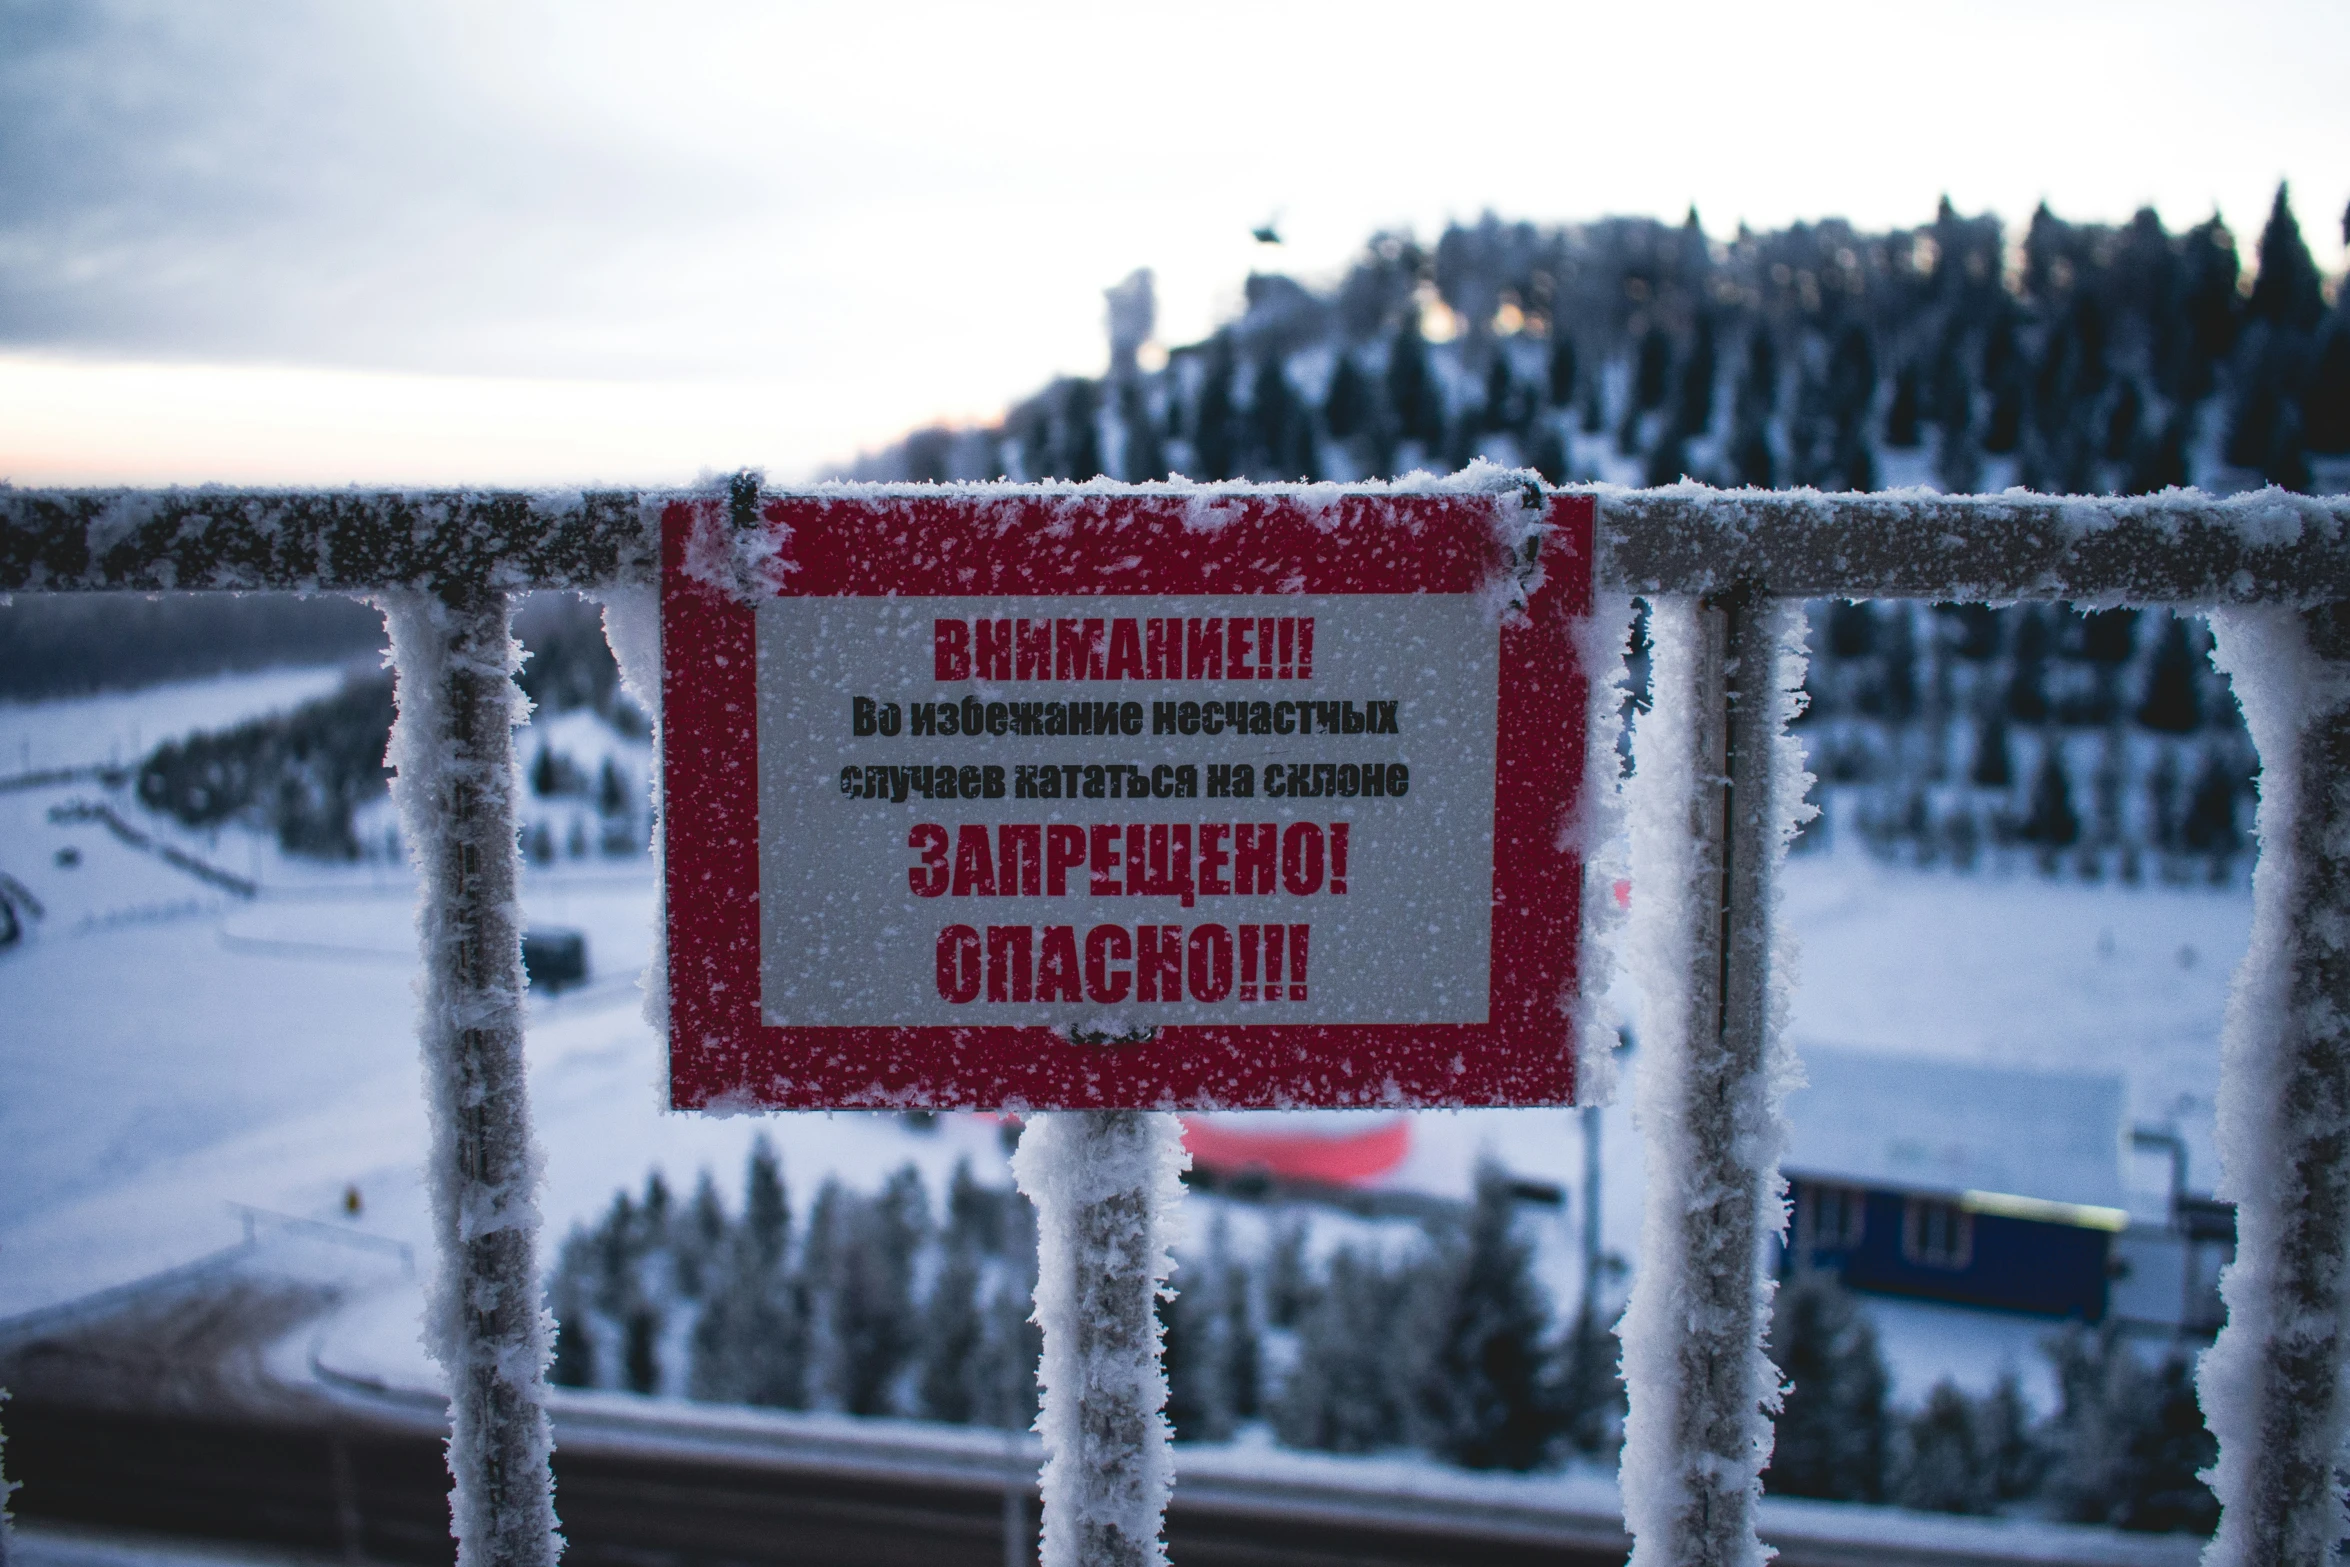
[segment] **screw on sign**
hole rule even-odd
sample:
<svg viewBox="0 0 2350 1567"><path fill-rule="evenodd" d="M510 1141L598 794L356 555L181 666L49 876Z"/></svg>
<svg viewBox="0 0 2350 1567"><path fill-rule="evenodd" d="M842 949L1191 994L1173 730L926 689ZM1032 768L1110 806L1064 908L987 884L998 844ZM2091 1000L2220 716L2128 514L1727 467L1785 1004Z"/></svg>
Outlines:
<svg viewBox="0 0 2350 1567"><path fill-rule="evenodd" d="M1182 1144L1170 1109L1572 1103L1587 693L1576 637L1591 608L1592 502L1525 490L921 489L769 498L753 510L678 502L663 523L663 745L672 1104L685 1109L929 1108L1049 1111L1026 1130L1014 1173L1039 1207L1046 1563L1163 1561L1159 1522L1171 1482L1153 1297L1166 1276Z"/></svg>

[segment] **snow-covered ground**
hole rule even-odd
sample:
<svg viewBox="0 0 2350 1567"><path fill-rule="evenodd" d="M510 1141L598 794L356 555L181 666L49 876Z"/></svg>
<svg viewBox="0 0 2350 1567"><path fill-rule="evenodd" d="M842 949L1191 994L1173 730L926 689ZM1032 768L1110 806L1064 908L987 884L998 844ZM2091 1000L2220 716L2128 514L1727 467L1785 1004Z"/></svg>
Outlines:
<svg viewBox="0 0 2350 1567"><path fill-rule="evenodd" d="M326 667L269 670L47 702L0 701L0 776L74 766L131 764L166 740L190 733L222 728L251 717L283 711L335 690L345 676L342 668Z"/></svg>
<svg viewBox="0 0 2350 1567"><path fill-rule="evenodd" d="M245 1543L186 1540L41 1521L21 1521L15 1525L9 1567L322 1567L342 1561L341 1557L279 1550Z"/></svg>
<svg viewBox="0 0 2350 1567"><path fill-rule="evenodd" d="M1803 944L1791 1023L1798 1049L1806 1043L2036 1070L2113 1075L2126 1084L2126 1114L2133 1123L2174 1123L2188 1141L2192 1182L2206 1192L2217 1171L2210 1135L2220 1027L2231 976L2250 939L2251 901L2247 891L2121 885L1890 868L1853 854L1791 859L1785 881L1785 910ZM2168 1163L2148 1156L2125 1166L2134 1207L2159 1218Z"/></svg>
<svg viewBox="0 0 2350 1567"><path fill-rule="evenodd" d="M251 834L187 835L115 798L145 828L263 885L258 900L238 900L118 841L97 824L51 822L48 808L100 785L0 789L0 867L31 887L48 911L25 945L0 953L0 1320L180 1264L240 1240L240 1204L431 1249L420 1163L426 1132L413 1023L413 882L403 866L292 863ZM2208 1190L2220 1013L2250 926L2245 892L2118 886L1900 870L1842 853L1797 856L1788 867L1786 908L1804 949L1792 1024L1796 1043L2121 1077L2131 1120L2175 1123L2189 1141L2195 1186ZM853 1114L717 1119L664 1113L661 1044L640 1018L635 977L649 953L654 900L647 858L564 860L525 872L529 918L585 930L594 977L585 989L535 1002L529 1044L551 1241L660 1167L680 1192L707 1166L732 1197L754 1137L774 1138L797 1206L827 1173L867 1188L910 1159L937 1195L958 1159L997 1185L1010 1180L998 1126L983 1117L948 1116L926 1129L893 1115ZM133 759L167 737L286 707L332 688L336 670L243 676L127 696L0 708L0 759L27 769ZM1409 1155L1387 1184L1464 1196L1482 1154L1571 1193L1567 1209L1539 1217L1544 1268L1562 1304L1576 1295L1584 1111L1541 1110L1417 1115ZM1944 1374L1981 1389L2011 1366L2040 1386L2042 1322L1924 1305L1876 1303L1901 1401L1914 1401ZM430 1375L417 1342L417 1294L374 1290L332 1330L328 1358L344 1368L408 1381ZM1601 1111L1607 1246L1629 1254L1639 1229L1641 1150L1626 1109ZM2124 1168L2134 1208L2159 1213L2168 1166L2140 1158ZM1234 1204L1235 1239L1246 1245L1256 1221Z"/></svg>

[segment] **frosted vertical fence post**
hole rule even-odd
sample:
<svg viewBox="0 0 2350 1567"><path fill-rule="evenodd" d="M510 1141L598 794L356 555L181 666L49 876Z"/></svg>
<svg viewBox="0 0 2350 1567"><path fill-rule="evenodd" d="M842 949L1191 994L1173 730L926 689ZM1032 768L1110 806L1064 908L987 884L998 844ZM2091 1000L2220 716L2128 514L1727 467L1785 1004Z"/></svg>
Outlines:
<svg viewBox="0 0 2350 1567"><path fill-rule="evenodd" d="M1014 1176L1039 1213L1039 1270L1035 1315L1044 1335L1040 1429L1044 1439L1042 1567L1164 1567L1163 1513L1173 1482L1156 1294L1169 1273L1185 1157L1178 1118L1166 1113L1113 1110L1055 1113L1030 1120L1014 1157Z"/></svg>
<svg viewBox="0 0 2350 1567"><path fill-rule="evenodd" d="M553 1567L561 1546L553 1507L550 1433L544 1402L549 1339L535 1265L541 1156L533 1137L527 1100L515 798L519 782L511 731L525 707L512 677L519 657L504 594L477 590L383 595L398 677L398 717L390 754L401 816L423 884L418 921L425 968L420 1026L433 1136L429 1172L440 1261L427 1306L426 1338L451 1382L451 1511L460 1567Z"/></svg>
<svg viewBox="0 0 2350 1567"><path fill-rule="evenodd" d="M2220 1447L2214 1485L2224 1511L2205 1561L2216 1567L2309 1567L2334 1560L2344 1514L2335 1476L2345 1425L2345 1338L2350 1326L2350 604L2296 611L2276 606L2216 612L2217 660L2232 677L2262 761L2253 937L2229 1001L2219 1102L2220 1194L2237 1203L2238 1252L2222 1279L2227 1322L2199 1369L2199 1393Z"/></svg>
<svg viewBox="0 0 2350 1567"><path fill-rule="evenodd" d="M1762 1232L1780 1225L1778 1159L1781 1136L1773 1046L1771 876L1783 846L1781 733L1788 702L1779 665L1788 606L1744 589L1696 599L1660 597L1653 605L1654 703L1635 740L1635 901L1638 973L1649 1013L1636 1098L1649 1166L1640 1264L1622 1329L1629 1405L1621 1481L1637 1567L1749 1567L1766 1559L1755 1526L1778 1378L1762 1351L1770 1288L1763 1274Z"/></svg>

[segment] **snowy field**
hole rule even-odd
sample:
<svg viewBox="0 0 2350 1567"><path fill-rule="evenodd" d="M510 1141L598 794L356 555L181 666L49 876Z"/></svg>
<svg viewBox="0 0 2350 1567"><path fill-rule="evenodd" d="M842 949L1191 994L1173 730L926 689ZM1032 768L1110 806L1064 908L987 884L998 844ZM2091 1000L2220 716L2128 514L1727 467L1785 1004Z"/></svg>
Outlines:
<svg viewBox="0 0 2350 1567"><path fill-rule="evenodd" d="M51 821L52 806L105 793L94 781L0 790L0 864L44 904L30 940L0 956L0 1319L57 1305L238 1243L248 1208L405 1243L431 1257L420 1161L427 1134L413 1035L413 882L403 866L295 863L250 833L185 834L116 795L116 806L159 837L263 885L256 900L233 898L86 822ZM2220 1013L2251 922L2248 893L1910 872L1843 854L1796 856L1786 874L1786 910L1803 946L1792 1033L1805 1045L2121 1077L2130 1121L2175 1123L2189 1140L2193 1185L2208 1191ZM1009 1184L1003 1141L991 1119L950 1115L926 1129L894 1116L866 1114L710 1119L662 1112L662 1046L637 1013L654 907L649 860L566 860L525 873L528 917L586 931L593 976L585 988L531 1004L534 1107L549 1156L545 1206L551 1243L659 1166L676 1192L709 1167L732 1198L754 1136L774 1138L797 1207L828 1173L866 1189L911 1160L936 1198L959 1159L989 1183ZM24 770L132 760L166 738L286 707L333 688L337 670L250 675L124 696L0 708L0 760ZM1481 1155L1569 1192L1568 1206L1540 1216L1543 1268L1561 1304L1576 1298L1584 1130L1575 1111L1421 1114L1390 1185L1460 1197ZM2010 1366L2044 1389L2040 1322L1932 1306L1873 1302L1903 1403L1946 1374L1980 1390ZM331 1331L326 1358L343 1368L412 1383L431 1375L417 1342L418 1295L406 1286L370 1292ZM1625 1109L1602 1111L1606 1245L1628 1255L1639 1230L1641 1149ZM2160 1214L2168 1165L2142 1158L2124 1165L2133 1209ZM1248 1242L1253 1216L1235 1205L1236 1239Z"/></svg>
<svg viewBox="0 0 2350 1567"><path fill-rule="evenodd" d="M282 711L335 690L345 671L331 667L276 670L162 685L67 700L30 703L0 700L0 776L66 767L131 764L166 740L190 733L221 728L258 714Z"/></svg>
<svg viewBox="0 0 2350 1567"><path fill-rule="evenodd" d="M299 1553L240 1543L181 1540L54 1523L21 1521L14 1525L9 1567L324 1567L343 1558Z"/></svg>

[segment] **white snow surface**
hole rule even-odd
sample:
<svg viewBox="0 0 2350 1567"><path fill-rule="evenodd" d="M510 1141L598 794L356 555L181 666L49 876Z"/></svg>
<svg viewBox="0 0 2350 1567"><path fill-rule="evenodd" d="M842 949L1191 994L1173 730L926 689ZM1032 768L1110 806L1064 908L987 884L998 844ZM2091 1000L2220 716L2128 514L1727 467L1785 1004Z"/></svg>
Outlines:
<svg viewBox="0 0 2350 1567"><path fill-rule="evenodd" d="M1815 1047L1802 1052L1806 1084L1788 1095L1789 1172L1904 1191L1949 1193L1985 1192L2120 1209L2123 1089L2119 1077L1891 1058Z"/></svg>
<svg viewBox="0 0 2350 1567"><path fill-rule="evenodd" d="M347 672L339 667L293 667L164 684L132 690L37 702L0 701L0 776L91 766L133 766L160 743L195 732L217 730L295 707L336 691Z"/></svg>
<svg viewBox="0 0 2350 1567"><path fill-rule="evenodd" d="M1852 1054L2119 1077L2128 1123L2174 1126L2189 1143L2191 1187L2209 1192L2217 1170L2210 1117L2219 1077L2218 1044L2231 974L2247 949L2251 910L2245 892L1907 869L1840 852L1794 855L1782 875L1782 918L1804 943L1804 971L1791 999L1790 1032L1802 1053L1816 1046ZM2156 1156L2125 1156L2126 1207L2156 1223L2165 1215L2167 1166Z"/></svg>
<svg viewBox="0 0 2350 1567"><path fill-rule="evenodd" d="M412 1022L414 880L385 866L354 866L240 906L220 897L164 919L110 918L177 893L185 878L88 830L47 824L30 793L0 794L0 865L20 863L53 914L25 949L0 955L0 986L21 1025L0 1032L0 1319L183 1262L239 1238L232 1199L431 1247L421 1188L426 1135ZM2245 893L1912 871L1842 854L1794 856L1784 871L1784 912L1808 953L1791 1025L1795 1038L1905 1059L2069 1068L2121 1076L2133 1121L2179 1116L2200 1191L2214 1174L2209 1124L2228 974L2246 946L2250 904ZM1009 1180L992 1120L954 1115L926 1133L883 1113L720 1118L664 1114L660 1039L635 1016L635 981L653 942L654 886L643 861L526 867L523 897L529 918L586 930L594 977L585 989L529 1001L534 1108L549 1158L543 1205L552 1235L600 1215L617 1187L637 1188L656 1165L680 1191L706 1166L733 1203L752 1138L764 1130L777 1139L796 1205L829 1173L867 1191L911 1159L935 1198L960 1157L994 1185ZM1580 1146L1571 1111L1416 1113L1408 1157L1378 1185L1463 1197L1480 1153L1571 1192L1543 1273L1557 1300L1575 1298ZM1957 1312L1972 1326L1963 1343L1939 1328L1889 1345L1898 1399L1914 1403L1945 1373L1981 1392L2008 1360L2032 1376L2048 1325L2028 1318ZM1644 1147L1621 1109L1608 1110L1604 1219L1609 1247L1636 1256ZM399 1386L434 1387L413 1300L375 1336L338 1321L333 1341ZM2168 1173L2160 1159L2126 1164L2133 1208L2158 1215ZM71 841L89 856L71 873L47 867L50 846ZM362 1191L363 1215L339 1216L346 1183ZM72 889L82 930L55 914ZM329 939L263 944L254 933Z"/></svg>

